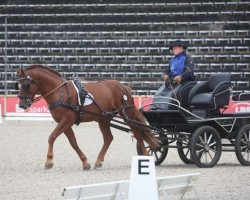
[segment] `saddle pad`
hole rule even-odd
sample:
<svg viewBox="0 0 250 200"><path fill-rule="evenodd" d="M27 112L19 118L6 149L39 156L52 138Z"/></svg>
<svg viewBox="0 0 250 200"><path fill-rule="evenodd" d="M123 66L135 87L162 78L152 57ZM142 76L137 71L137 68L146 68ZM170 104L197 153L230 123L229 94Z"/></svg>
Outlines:
<svg viewBox="0 0 250 200"><path fill-rule="evenodd" d="M85 98L84 105L84 106L89 105L94 102L93 101L91 98L95 99L94 98L93 95L88 92L88 93ZM81 99L80 101L79 91L77 87L75 85L73 80L72 79L72 84L73 84L75 89L77 93L78 99L78 104L81 105Z"/></svg>

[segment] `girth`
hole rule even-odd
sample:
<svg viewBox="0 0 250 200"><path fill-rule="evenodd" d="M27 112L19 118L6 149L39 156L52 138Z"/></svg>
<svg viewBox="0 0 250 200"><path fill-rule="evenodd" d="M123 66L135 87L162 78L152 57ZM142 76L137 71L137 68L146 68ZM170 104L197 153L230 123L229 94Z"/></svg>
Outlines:
<svg viewBox="0 0 250 200"><path fill-rule="evenodd" d="M65 102L63 101L64 93L63 88L62 86L61 93L60 101L54 102L48 105L49 110L51 110L59 106L61 106L72 110L77 112L77 119L75 123L77 125L79 125L82 117L84 113L84 111L83 107L86 96L88 93L83 87L81 84L82 83L78 80L74 80L75 85L77 88L78 89L81 103L81 105L72 105L71 98L71 97L68 90L67 84L65 84L66 89L68 97L67 102Z"/></svg>

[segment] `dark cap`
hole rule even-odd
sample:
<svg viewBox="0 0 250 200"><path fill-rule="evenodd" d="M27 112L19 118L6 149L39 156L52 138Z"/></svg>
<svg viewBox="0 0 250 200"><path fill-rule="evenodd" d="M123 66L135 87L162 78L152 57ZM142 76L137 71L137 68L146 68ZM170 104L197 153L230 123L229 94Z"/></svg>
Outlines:
<svg viewBox="0 0 250 200"><path fill-rule="evenodd" d="M187 45L185 44L186 43L180 40L175 40L177 41L172 42L170 45L169 49L172 50L173 47L177 46L181 46L185 49L187 49Z"/></svg>

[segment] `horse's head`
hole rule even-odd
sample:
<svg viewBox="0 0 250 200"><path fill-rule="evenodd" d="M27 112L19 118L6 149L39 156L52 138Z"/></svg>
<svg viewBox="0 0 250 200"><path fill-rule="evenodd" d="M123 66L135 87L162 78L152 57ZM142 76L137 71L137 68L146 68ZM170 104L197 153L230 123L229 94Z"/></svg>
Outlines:
<svg viewBox="0 0 250 200"><path fill-rule="evenodd" d="M20 101L19 102L19 107L25 109L29 108L32 104L35 96L38 91L38 89L37 85L30 75L28 75L23 69L19 69L16 71L19 76L15 85L15 88L20 91L18 96Z"/></svg>

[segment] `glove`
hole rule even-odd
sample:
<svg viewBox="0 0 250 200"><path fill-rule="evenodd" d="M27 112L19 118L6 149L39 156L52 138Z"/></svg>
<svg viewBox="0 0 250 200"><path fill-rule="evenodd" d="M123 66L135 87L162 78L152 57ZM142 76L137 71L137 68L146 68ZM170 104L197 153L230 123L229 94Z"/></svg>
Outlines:
<svg viewBox="0 0 250 200"><path fill-rule="evenodd" d="M175 75L174 79L178 85L181 81L182 79L182 76L180 75L176 76Z"/></svg>
<svg viewBox="0 0 250 200"><path fill-rule="evenodd" d="M163 78L164 82L166 82L169 78L169 76L168 75L164 75Z"/></svg>

